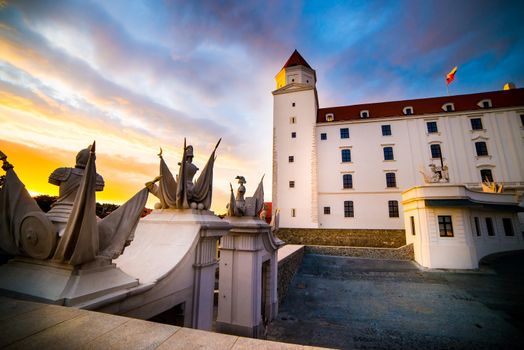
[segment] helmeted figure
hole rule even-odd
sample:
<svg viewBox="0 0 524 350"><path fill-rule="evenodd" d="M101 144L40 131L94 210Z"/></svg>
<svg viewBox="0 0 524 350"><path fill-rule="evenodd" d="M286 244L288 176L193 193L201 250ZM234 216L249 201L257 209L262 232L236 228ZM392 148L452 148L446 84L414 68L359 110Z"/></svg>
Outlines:
<svg viewBox="0 0 524 350"><path fill-rule="evenodd" d="M200 169L192 162L194 157L193 150L193 145L188 145L185 149L185 154L186 154L185 158L184 171L187 195L188 202L191 203L193 198L193 192L194 186L193 179L196 173ZM177 164L181 167L181 162Z"/></svg>
<svg viewBox="0 0 524 350"><path fill-rule="evenodd" d="M160 158L160 174L156 179L145 184L152 194L159 198L160 202L154 207L158 209L188 209L188 208L201 210L210 208L212 199L212 190L213 170L216 150L221 140L218 141L204 168L196 181L192 181L199 168L192 163L193 157L193 147L190 145L186 146L186 142L184 139L183 155L182 157L183 161L178 163L180 167L176 180L162 157L162 148L158 155ZM159 180L158 186L154 183Z"/></svg>
<svg viewBox="0 0 524 350"><path fill-rule="evenodd" d="M43 213L16 174L6 155L0 152L0 159L3 163L2 167L6 172L5 184L0 188L0 250L12 256L23 256L38 260L53 260L53 264L66 264L78 267L86 264L110 266L112 260L121 255L124 249L133 239L133 235L147 200L148 190L144 188L116 210L103 219L96 218L96 198L95 191L101 191L104 186L103 178L96 173L95 141L90 147L79 152L77 156L75 168L57 168L49 178L49 182L60 187L58 200L47 214Z"/></svg>
<svg viewBox="0 0 524 350"><path fill-rule="evenodd" d="M87 148L77 153L76 160L76 164L74 168L66 167L57 168L49 177L48 183L59 186L59 197L50 210L46 215L53 223L57 229L59 236L62 236L67 222L70 216L75 198L82 179L89 156L89 149ZM96 180L95 191L102 191L104 187L104 181L102 176L96 173Z"/></svg>
<svg viewBox="0 0 524 350"><path fill-rule="evenodd" d="M230 193L230 201L227 205L228 213L227 211L227 216L251 216L258 217L264 208L263 176L255 192L252 197L244 198L246 191L244 184L246 183L245 177L240 175L235 177L238 181L239 186L235 197L233 193L233 186L230 184L231 195Z"/></svg>

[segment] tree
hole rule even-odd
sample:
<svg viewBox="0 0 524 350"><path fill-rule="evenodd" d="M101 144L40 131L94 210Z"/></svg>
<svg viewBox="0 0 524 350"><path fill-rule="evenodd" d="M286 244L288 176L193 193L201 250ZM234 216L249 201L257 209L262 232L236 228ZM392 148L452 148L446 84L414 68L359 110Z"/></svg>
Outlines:
<svg viewBox="0 0 524 350"><path fill-rule="evenodd" d="M57 196L43 195L39 195L34 197L35 200L42 211L47 212L51 209L51 205L56 201L58 197Z"/></svg>

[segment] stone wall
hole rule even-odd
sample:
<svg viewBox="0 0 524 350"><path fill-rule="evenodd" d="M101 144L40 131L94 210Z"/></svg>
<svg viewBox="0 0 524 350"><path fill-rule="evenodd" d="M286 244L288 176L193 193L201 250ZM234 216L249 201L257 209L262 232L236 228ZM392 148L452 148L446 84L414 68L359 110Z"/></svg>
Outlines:
<svg viewBox="0 0 524 350"><path fill-rule="evenodd" d="M395 248L400 247L406 244L405 235L405 230L386 230L364 229L307 229L285 228L281 228L277 231L276 236L288 244L313 245L340 246L365 247L372 247Z"/></svg>
<svg viewBox="0 0 524 350"><path fill-rule="evenodd" d="M278 300L279 306L287 293L287 291L295 274L300 266L302 262L304 254L304 247L302 247L278 262L278 277L277 288Z"/></svg>
<svg viewBox="0 0 524 350"><path fill-rule="evenodd" d="M414 260L413 244L409 244L398 248L381 248L359 247L324 246L313 245L304 247L307 254L315 254L326 255L343 256L360 257L378 259L405 260Z"/></svg>

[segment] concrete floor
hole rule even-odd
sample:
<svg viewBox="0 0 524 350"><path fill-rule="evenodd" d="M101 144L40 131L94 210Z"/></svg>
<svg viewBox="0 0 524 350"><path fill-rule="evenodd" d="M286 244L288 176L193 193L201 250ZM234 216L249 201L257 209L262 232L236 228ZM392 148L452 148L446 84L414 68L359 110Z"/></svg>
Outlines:
<svg viewBox="0 0 524 350"><path fill-rule="evenodd" d="M478 271L464 272L420 270L415 263L407 261L377 260L316 255L306 255L302 265L292 282L286 298L280 307L278 318L269 326L268 339L294 343L348 349L513 349L524 348L524 252L491 260Z"/></svg>

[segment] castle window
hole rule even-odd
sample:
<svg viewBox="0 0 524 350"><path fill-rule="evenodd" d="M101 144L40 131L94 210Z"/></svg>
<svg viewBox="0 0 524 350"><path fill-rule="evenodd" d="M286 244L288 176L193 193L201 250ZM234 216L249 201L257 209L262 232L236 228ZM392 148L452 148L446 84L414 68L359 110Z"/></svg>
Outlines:
<svg viewBox="0 0 524 350"><path fill-rule="evenodd" d="M475 145L477 156L488 156L488 152L486 142L480 141L482 142L475 142Z"/></svg>
<svg viewBox="0 0 524 350"><path fill-rule="evenodd" d="M455 110L454 105L453 103L447 103L442 106L442 109L447 112L453 112Z"/></svg>
<svg viewBox="0 0 524 350"><path fill-rule="evenodd" d="M478 217L474 217L474 221L475 229L476 236L481 236L480 224L479 219Z"/></svg>
<svg viewBox="0 0 524 350"><path fill-rule="evenodd" d="M352 175L353 174L344 174L343 177L343 188L345 189L349 189L353 188Z"/></svg>
<svg viewBox="0 0 524 350"><path fill-rule="evenodd" d="M290 156L288 157L289 163L295 162L294 161L294 156Z"/></svg>
<svg viewBox="0 0 524 350"><path fill-rule="evenodd" d="M295 186L295 181L289 181L289 188L294 188Z"/></svg>
<svg viewBox="0 0 524 350"><path fill-rule="evenodd" d="M349 129L347 128L341 128L340 131L340 138L343 139L349 138Z"/></svg>
<svg viewBox="0 0 524 350"><path fill-rule="evenodd" d="M524 126L524 114L521 114L520 117L521 123L523 128Z"/></svg>
<svg viewBox="0 0 524 350"><path fill-rule="evenodd" d="M504 218L502 219L504 231L506 236L514 236L514 232L512 220L509 218Z"/></svg>
<svg viewBox="0 0 524 350"><path fill-rule="evenodd" d="M394 173L386 173L386 184L388 188L393 188L397 187L396 180L396 174Z"/></svg>
<svg viewBox="0 0 524 350"><path fill-rule="evenodd" d="M427 132L430 133L437 133L438 131L437 122L435 121L430 121L426 123L427 125Z"/></svg>
<svg viewBox="0 0 524 350"><path fill-rule="evenodd" d="M292 217L296 217L296 210L297 209L293 208L291 210L291 215Z"/></svg>
<svg viewBox="0 0 524 350"><path fill-rule="evenodd" d="M431 146L430 144L431 158L439 158L442 156L441 149L441 148L439 144L432 144Z"/></svg>
<svg viewBox="0 0 524 350"><path fill-rule="evenodd" d="M439 226L440 237L453 237L454 235L453 233L452 220L451 216L438 216L438 220Z"/></svg>
<svg viewBox="0 0 524 350"><path fill-rule="evenodd" d="M491 169L483 169L481 170L480 171L481 181L485 181L494 182L493 177Z"/></svg>
<svg viewBox="0 0 524 350"><path fill-rule="evenodd" d="M399 217L399 210L398 201L394 200L392 201L388 201L388 205L389 215L390 218L397 217Z"/></svg>
<svg viewBox="0 0 524 350"><path fill-rule="evenodd" d="M410 216L411 231L412 235L416 235L415 226L415 220L414 216Z"/></svg>
<svg viewBox="0 0 524 350"><path fill-rule="evenodd" d="M292 102L292 107L295 107L296 106L295 102Z"/></svg>
<svg viewBox="0 0 524 350"><path fill-rule="evenodd" d="M490 99L483 99L485 100L481 100L478 104L479 107L484 108L490 108L492 107L492 103Z"/></svg>
<svg viewBox="0 0 524 350"><path fill-rule="evenodd" d="M351 162L351 150L349 149L342 149L341 152L342 162Z"/></svg>
<svg viewBox="0 0 524 350"><path fill-rule="evenodd" d="M321 133L320 135L320 139L323 140L327 140L327 133Z"/></svg>
<svg viewBox="0 0 524 350"><path fill-rule="evenodd" d="M362 110L360 113L360 117L363 118L368 118L369 116L369 111L367 110Z"/></svg>
<svg viewBox="0 0 524 350"><path fill-rule="evenodd" d="M354 208L353 201L344 201L344 217L354 217Z"/></svg>
<svg viewBox="0 0 524 350"><path fill-rule="evenodd" d="M481 118L471 118L470 121L472 130L482 130L483 128L482 122Z"/></svg>
<svg viewBox="0 0 524 350"><path fill-rule="evenodd" d="M495 234L493 222L492 218L488 217L485 218L485 219L487 230L488 236L494 236Z"/></svg>
<svg viewBox="0 0 524 350"><path fill-rule="evenodd" d="M296 138L296 132L291 132L291 138Z"/></svg>
<svg viewBox="0 0 524 350"><path fill-rule="evenodd" d="M413 113L413 107L409 106L410 107L405 107L403 110L404 115L412 115Z"/></svg>
<svg viewBox="0 0 524 350"><path fill-rule="evenodd" d="M382 131L382 135L384 136L388 136L392 135L391 130L391 126L389 125L382 125L381 127Z"/></svg>
<svg viewBox="0 0 524 350"><path fill-rule="evenodd" d="M295 124L296 122L296 117L290 117L290 124Z"/></svg>
<svg viewBox="0 0 524 350"><path fill-rule="evenodd" d="M326 215L330 215L330 207L324 207L323 210L324 210L324 214Z"/></svg>
<svg viewBox="0 0 524 350"><path fill-rule="evenodd" d="M334 115L333 113L329 113L325 115L325 118L327 122L331 122L334 121Z"/></svg>
<svg viewBox="0 0 524 350"><path fill-rule="evenodd" d="M384 160L394 160L393 148L391 147L384 147L383 150L384 156Z"/></svg>

